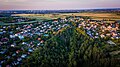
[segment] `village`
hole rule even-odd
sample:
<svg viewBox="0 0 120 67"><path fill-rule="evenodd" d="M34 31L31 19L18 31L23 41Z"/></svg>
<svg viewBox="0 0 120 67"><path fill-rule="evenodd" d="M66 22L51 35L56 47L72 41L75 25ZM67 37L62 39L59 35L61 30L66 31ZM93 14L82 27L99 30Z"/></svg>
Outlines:
<svg viewBox="0 0 120 67"><path fill-rule="evenodd" d="M120 31L119 33L120 29L120 27L119 29L120 25L119 27L120 23L116 22L112 23L108 23L104 21L101 22L97 21L90 21L86 22L84 21L78 25L79 28L83 27L88 35L93 38L97 38L102 37L100 38L108 37L114 39L119 39L120 37Z"/></svg>
<svg viewBox="0 0 120 67"><path fill-rule="evenodd" d="M13 26L0 26L0 65L7 62L7 64L14 65L16 65L21 64L22 60L23 60L28 57L31 53L39 47L41 46L41 47L43 46L45 41L54 35L52 34L54 33L61 29L62 28L69 26L69 25L64 22L61 20L60 22L56 21L39 22L38 23L30 24L19 25Z"/></svg>
<svg viewBox="0 0 120 67"><path fill-rule="evenodd" d="M0 28L0 65L7 65L11 66L14 65L18 65L22 64L22 61L29 57L31 53L35 51L37 48L45 46L44 45L45 41L46 41L50 38L54 36L54 34L63 28L70 26L72 26L67 22L72 22L76 23L78 28L83 28L88 35L92 38L104 38L108 37L112 39L119 39L120 37L120 22L108 23L105 22L107 21L99 21L88 19L87 20L87 21L81 17L70 17L66 19L58 19L46 21L34 23L27 24L15 25L1 25Z"/></svg>

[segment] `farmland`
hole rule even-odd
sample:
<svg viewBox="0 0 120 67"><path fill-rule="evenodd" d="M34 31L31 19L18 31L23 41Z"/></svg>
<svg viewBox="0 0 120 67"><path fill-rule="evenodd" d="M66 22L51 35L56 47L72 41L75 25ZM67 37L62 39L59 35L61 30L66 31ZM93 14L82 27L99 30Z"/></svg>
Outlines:
<svg viewBox="0 0 120 67"><path fill-rule="evenodd" d="M112 19L112 21L116 20L120 20L120 15L116 13L109 13L95 12L97 13L91 12L85 12L83 13L66 13L52 14L15 14L15 16L19 16L32 18L43 19L52 19L63 18L71 16L82 16L87 17L85 16L92 18L90 19L99 20L104 20L102 19L111 21Z"/></svg>

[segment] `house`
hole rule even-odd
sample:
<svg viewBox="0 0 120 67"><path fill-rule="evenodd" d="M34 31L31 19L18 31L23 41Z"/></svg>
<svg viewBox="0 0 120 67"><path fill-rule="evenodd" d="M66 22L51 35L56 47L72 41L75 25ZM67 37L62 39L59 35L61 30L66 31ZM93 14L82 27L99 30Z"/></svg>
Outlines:
<svg viewBox="0 0 120 67"><path fill-rule="evenodd" d="M32 52L34 51L30 48L29 47L28 52Z"/></svg>
<svg viewBox="0 0 120 67"><path fill-rule="evenodd" d="M10 38L15 38L15 35L10 35Z"/></svg>
<svg viewBox="0 0 120 67"><path fill-rule="evenodd" d="M22 44L28 44L26 42L22 42Z"/></svg>
<svg viewBox="0 0 120 67"><path fill-rule="evenodd" d="M38 43L37 46L38 46L42 44Z"/></svg>
<svg viewBox="0 0 120 67"><path fill-rule="evenodd" d="M5 33L1 32L0 31L0 35L3 35Z"/></svg>
<svg viewBox="0 0 120 67"><path fill-rule="evenodd" d="M17 61L22 61L22 58L17 58Z"/></svg>
<svg viewBox="0 0 120 67"><path fill-rule="evenodd" d="M107 43L113 46L117 45L112 41L110 40L108 41L107 42Z"/></svg>
<svg viewBox="0 0 120 67"><path fill-rule="evenodd" d="M100 35L102 39L103 38L106 36L102 34Z"/></svg>
<svg viewBox="0 0 120 67"><path fill-rule="evenodd" d="M7 38L3 38L2 37L1 42L6 43L10 40Z"/></svg>
<svg viewBox="0 0 120 67"><path fill-rule="evenodd" d="M24 36L20 35L18 36L20 40L24 39Z"/></svg>
<svg viewBox="0 0 120 67"><path fill-rule="evenodd" d="M11 47L15 47L14 43L13 45L12 43Z"/></svg>
<svg viewBox="0 0 120 67"><path fill-rule="evenodd" d="M5 51L0 51L0 54L5 54L7 52Z"/></svg>
<svg viewBox="0 0 120 67"><path fill-rule="evenodd" d="M0 42L0 46L2 46L2 44L4 43Z"/></svg>
<svg viewBox="0 0 120 67"><path fill-rule="evenodd" d="M44 34L44 36L48 37L49 35L48 34Z"/></svg>
<svg viewBox="0 0 120 67"><path fill-rule="evenodd" d="M27 56L27 54L23 54L22 53L21 58L26 58Z"/></svg>
<svg viewBox="0 0 120 67"><path fill-rule="evenodd" d="M20 51L21 50L17 50L16 53L18 54Z"/></svg>
<svg viewBox="0 0 120 67"><path fill-rule="evenodd" d="M7 31L3 31L4 35Z"/></svg>
<svg viewBox="0 0 120 67"><path fill-rule="evenodd" d="M13 52L12 56L16 56L18 54L14 53Z"/></svg>

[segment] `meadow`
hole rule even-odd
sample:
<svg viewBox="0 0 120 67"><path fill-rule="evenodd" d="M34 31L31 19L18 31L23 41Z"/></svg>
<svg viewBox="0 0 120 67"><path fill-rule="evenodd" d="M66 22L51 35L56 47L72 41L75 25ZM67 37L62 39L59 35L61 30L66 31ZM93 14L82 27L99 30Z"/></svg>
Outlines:
<svg viewBox="0 0 120 67"><path fill-rule="evenodd" d="M99 20L104 20L102 19L110 21L120 20L120 15L119 15L116 13L109 13L95 12L84 12L82 13L64 13L50 14L14 14L14 16L19 16L31 18L42 19L52 19L63 18L63 19L70 16L84 16L85 17L86 16L92 18L90 19Z"/></svg>

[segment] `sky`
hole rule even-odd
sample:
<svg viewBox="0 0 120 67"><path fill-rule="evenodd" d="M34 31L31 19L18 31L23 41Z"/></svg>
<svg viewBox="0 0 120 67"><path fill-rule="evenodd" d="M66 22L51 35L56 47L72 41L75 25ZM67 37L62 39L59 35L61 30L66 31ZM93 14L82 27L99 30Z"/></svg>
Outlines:
<svg viewBox="0 0 120 67"><path fill-rule="evenodd" d="M120 8L120 0L0 0L0 10L57 10L72 9L91 9L106 8Z"/></svg>

